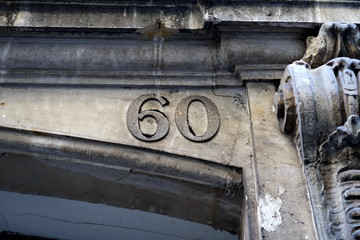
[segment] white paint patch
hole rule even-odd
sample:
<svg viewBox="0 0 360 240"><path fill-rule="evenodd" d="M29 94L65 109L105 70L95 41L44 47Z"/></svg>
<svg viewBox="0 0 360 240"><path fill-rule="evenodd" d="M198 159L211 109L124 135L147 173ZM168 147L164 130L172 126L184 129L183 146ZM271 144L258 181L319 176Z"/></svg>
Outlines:
<svg viewBox="0 0 360 240"><path fill-rule="evenodd" d="M279 186L278 189L278 194L281 195L285 193L287 191L281 186Z"/></svg>
<svg viewBox="0 0 360 240"><path fill-rule="evenodd" d="M281 199L279 198L273 197L269 194L267 192L264 199L260 198L259 202L260 216L261 220L260 218L261 227L265 229L267 231L272 232L276 230L276 227L282 223L282 218L280 213L280 209L283 203Z"/></svg>
<svg viewBox="0 0 360 240"><path fill-rule="evenodd" d="M25 10L21 10L23 11L20 11L15 20L14 25L15 26L29 26L30 21L31 17L32 17L31 12Z"/></svg>

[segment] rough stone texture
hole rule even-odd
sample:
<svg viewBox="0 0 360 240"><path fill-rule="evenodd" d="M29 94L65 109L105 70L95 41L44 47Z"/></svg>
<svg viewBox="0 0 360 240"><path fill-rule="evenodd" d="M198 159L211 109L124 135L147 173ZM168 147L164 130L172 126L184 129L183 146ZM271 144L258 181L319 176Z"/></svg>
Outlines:
<svg viewBox="0 0 360 240"><path fill-rule="evenodd" d="M271 1L265 0L249 1L230 1L235 5L228 6L225 4L221 4L221 1L215 1L218 3L208 9L205 7L206 19L218 21L270 22L274 23L281 22L312 23L322 23L331 21L346 22L351 22L358 23L359 21L358 15L359 7L359 2L355 0L346 1L330 0L304 0L306 1L292 0L279 1L275 0Z"/></svg>
<svg viewBox="0 0 360 240"><path fill-rule="evenodd" d="M305 50L305 40L309 31L314 31L309 27L285 26L281 29L260 24L255 26L238 26L219 24L213 31L211 27L205 28L203 32L195 33L179 33L172 35L168 38L158 39L148 38L137 33L105 33L93 32L85 36L80 33L58 32L46 32L42 34L14 32L0 32L0 51L2 67L0 74L0 82L14 84L50 84L87 85L95 84L112 86L117 85L141 86L158 84L164 86L184 85L205 86L213 85L222 86L232 86L241 85L243 81L258 79L274 80L280 78L286 64L290 63L302 57ZM278 41L282 41L282 45L278 45Z"/></svg>
<svg viewBox="0 0 360 240"><path fill-rule="evenodd" d="M196 1L155 1L151 0L145 1L98 1L81 1L67 0L58 2L48 1L20 1L3 2L0 6L2 14L0 16L0 26L12 27L43 28L53 27L70 28L107 28L111 29L122 28L139 28L146 27L160 18L168 27L186 29L201 29L206 22L271 22L320 23L332 21L359 23L359 2L355 0L340 1L326 0L301 0L273 1L263 0L251 1L236 0L220 1L216 0Z"/></svg>
<svg viewBox="0 0 360 240"><path fill-rule="evenodd" d="M209 89L204 90L178 89L167 90L163 89L125 89L85 88L79 89L59 88L53 89L36 87L31 89L27 87L8 88L2 87L0 92L3 105L0 108L0 125L5 127L58 134L114 143L118 143L154 149L185 155L207 159L229 165L240 166L237 159L248 158L251 151L249 140L250 136L249 123L249 118L247 113L245 89ZM221 118L221 124L217 135L206 144L192 142L181 135L175 123L175 111L178 104L182 99L190 95L201 95L210 98L218 107ZM169 101L169 105L162 107L154 101L143 107L143 111L147 109L158 109L166 115L170 124L169 132L163 141L153 142L148 143L137 139L131 135L126 124L126 113L131 102L136 98L146 93L154 93L164 97ZM235 145L243 146L236 152L241 155L234 156ZM156 124L149 120L144 120L147 125ZM206 116L198 116L197 122L202 120Z"/></svg>
<svg viewBox="0 0 360 240"><path fill-rule="evenodd" d="M354 24L344 24L329 22L331 23L326 23L321 26L319 33L317 37L308 37L307 42L307 48L306 52L304 56L301 60L307 62L314 68L318 67L322 65L335 58L340 57L360 58L360 35L358 27Z"/></svg>
<svg viewBox="0 0 360 240"><path fill-rule="evenodd" d="M256 173L259 190L258 189L260 211L262 215L273 214L273 219L265 218L262 224L262 235L263 239L294 239L294 235L298 239L316 239L312 216L305 178L303 174L303 167L296 150L290 138L280 132L277 119L273 111L273 104L272 100L276 89L272 83L247 83L252 124L254 153L253 160L256 167Z"/></svg>
<svg viewBox="0 0 360 240"><path fill-rule="evenodd" d="M10 161L6 168L7 153L2 159L4 172L1 189L98 202L101 194L109 194L107 204L124 206L149 211L149 207L154 206L153 199L164 198L164 201L157 201L155 212L182 218L180 213L189 207L182 208L180 203L191 204L190 198L195 197L194 193L181 190L184 183L167 184L166 179L158 180L158 175L165 177L169 163L174 162L168 173L172 178L189 179L190 175L186 171L197 171L194 176L199 175L195 182L206 180L205 185L212 184L217 189L221 181L213 179L214 174L209 172L211 168L188 164L180 156L189 156L197 158L199 162L207 161L220 163L225 166L230 165L248 169L251 164L251 143L250 124L244 88L234 89L229 88L177 89L152 89L92 88L86 87L78 88L59 87L55 88L33 87L1 87L1 126L13 129L24 129L29 140L22 141L23 137L16 136L15 132L1 135L4 141L1 145L2 150L10 154L16 161ZM175 123L175 109L179 101L189 95L199 95L206 96L218 106L221 119L220 129L214 138L206 142L192 142L181 135ZM155 102L145 103L141 111L157 108L169 118L170 130L163 140L156 142L143 142L132 136L126 125L126 112L130 102L144 93L154 93L167 98L169 105L161 107ZM234 214L242 222L230 228L215 224L212 226L233 231L238 231L239 235L249 230L254 237L252 228L247 227L256 224L256 215L249 214L255 209L253 187L250 181L246 186L248 207L241 203L246 199L244 195L234 202L240 209L240 214ZM11 175L4 174L11 168L13 174L17 168L11 164L19 164L21 157L11 155L19 152L44 160L38 167L32 168L36 164L27 159L22 166L29 173L21 175L17 183L13 181ZM122 177L126 183L134 181L137 188L143 188L142 192L135 193L125 200L109 188L116 181L126 192L129 187L122 187ZM70 182L84 181L76 177L72 180L66 176L70 172L80 172L92 176L94 180L85 179L84 183L89 184L85 189ZM240 192L237 190L226 187L218 193L212 193L204 199L212 199L212 194L220 196ZM82 197L80 191L89 192L97 181L105 191L95 191ZM62 140L57 136L52 137L46 133L75 137L74 142L66 138ZM203 122L205 115L191 114L195 122ZM243 178L248 182L254 178L252 171L247 171ZM100 141L100 145L86 145L87 140ZM145 171L145 175L155 176L143 179L135 176ZM155 122L149 119L144 122L151 129ZM128 146L129 150L122 149L114 150L119 145ZM226 167L220 178L227 176L229 167ZM175 153L173 160L164 157L170 153ZM164 195L156 195L160 192L169 192L169 198ZM48 178L46 188L39 184ZM156 189L159 180L164 188ZM193 215L204 218L204 212ZM195 187L195 192L202 192L201 187ZM43 176L40 172L48 172L51 176ZM101 184L99 178L111 182ZM179 204L176 204L175 195L179 195ZM125 203L134 201L139 203L134 205ZM217 210L222 204L215 203ZM120 172L123 167L127 168L124 173ZM204 202L195 205L207 206ZM200 126L193 124L194 130ZM228 180L224 179L224 185L228 184ZM22 185L21 190L17 190L18 185ZM25 184L34 181L34 185ZM150 201L141 202L150 197ZM192 221L201 221L195 217ZM206 225L210 221L202 220ZM248 214L245 209L252 209ZM50 171L46 165L52 166ZM131 181L131 175L136 178ZM235 183L241 183L238 178ZM130 151L137 151L135 155ZM217 212L212 216L219 216ZM65 177L62 183L58 182ZM230 212L236 213L233 208ZM224 204L226 208L231 205Z"/></svg>
<svg viewBox="0 0 360 240"><path fill-rule="evenodd" d="M277 112L284 131L294 135L300 155L304 162L318 234L320 239L359 239L358 227L359 197L358 190L359 186L359 158L358 147L359 141L358 137L359 127L359 59L337 58L330 61L325 65L312 70L306 62L296 62L288 67L285 73L276 96Z"/></svg>
<svg viewBox="0 0 360 240"><path fill-rule="evenodd" d="M273 83L254 83L258 81L277 81L286 65L304 56L307 37L316 35L318 29L324 21L359 22L359 2L352 0L343 1L327 0L250 1L246 0L220 1L116 1L78 0L48 1L17 0L0 3L0 93L1 159L0 189L19 192L67 198L96 203L134 208L195 221L238 233L240 239L316 239L301 164L296 157L295 146L280 132L272 110ZM214 137L203 142L191 141L181 134L175 119L177 106L183 99L194 95L204 96L216 104L220 117L220 127ZM140 112L151 112L169 123L169 131L165 128L162 138L155 142L141 141L131 133L126 123L126 114L131 103L143 93L165 98L162 106L156 100L137 105ZM318 136L327 141L327 132L318 132L316 119L312 107L316 105L321 125L326 119L326 109L309 100L301 103L304 108L295 116L293 96L285 99L278 95L278 104L293 103L280 115L294 113L285 122L287 132L297 133L291 124L296 117L307 115L306 121L297 123L307 125L305 146L313 145L308 160L317 155ZM193 101L189 107L189 118L187 122L190 134L205 134L209 121L205 116L208 110L200 101ZM312 97L312 86L307 85L309 66L303 63L293 68L300 71L301 97ZM161 123L148 116L139 124L146 139L154 134ZM346 74L344 93L348 90L349 71L334 62L326 67L326 72ZM339 125L338 120L346 117L335 115L325 129L330 133ZM345 96L344 114L355 109L351 97ZM313 164L306 169L309 181L315 181L317 172ZM327 225L317 220L320 237L327 236ZM328 91L320 80L314 88ZM298 93L281 85L282 93ZM321 218L326 209L322 207L316 214ZM315 77L324 73L320 70L310 72ZM319 184L309 190L320 192ZM121 187L127 194L117 192ZM292 76L291 67L286 76ZM320 198L312 203L322 203ZM254 81L246 86L245 81Z"/></svg>
<svg viewBox="0 0 360 240"><path fill-rule="evenodd" d="M281 81L277 95L277 113L283 130L290 134L294 134L302 157L305 162L316 162L318 148L337 127L343 125L346 120L353 114L357 115L359 110L358 105L358 70L360 62L356 59L344 58L337 58L316 69L312 69L307 63L300 61L294 63L288 66Z"/></svg>
<svg viewBox="0 0 360 240"><path fill-rule="evenodd" d="M231 170L223 166L197 159L139 149L131 147L84 140L43 134L34 135L27 132L16 132L2 129L1 150L8 152L3 154L1 160L1 190L10 191L69 199L153 212L208 225L225 230L239 233L241 225L242 205L243 198L242 194L241 171L235 168ZM18 226L13 227L21 230ZM18 176L15 180L14 175Z"/></svg>

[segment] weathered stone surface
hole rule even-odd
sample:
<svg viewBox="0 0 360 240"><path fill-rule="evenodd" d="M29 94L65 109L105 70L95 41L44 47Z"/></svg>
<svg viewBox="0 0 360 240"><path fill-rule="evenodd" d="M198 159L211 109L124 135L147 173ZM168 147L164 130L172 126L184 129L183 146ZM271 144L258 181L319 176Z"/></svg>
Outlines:
<svg viewBox="0 0 360 240"><path fill-rule="evenodd" d="M208 86L214 84L218 86L241 85L242 81L257 80L261 79L270 80L278 79L281 75L284 67L289 63L302 57L305 50L305 40L309 31L313 31L311 27L285 26L280 31L278 27L270 27L263 24L250 27L246 25L239 26L218 24L213 32L212 27L208 26L201 32L187 33L179 32L165 38L150 38L135 32L129 33L101 33L95 32L85 36L80 33L48 32L23 38L24 33L2 32L0 40L0 49L2 68L0 75L1 82L11 84L20 83L85 85L87 84L112 85L153 85L156 79L161 79L156 84L167 86L181 85ZM220 43L216 44L216 39L221 39Z"/></svg>
<svg viewBox="0 0 360 240"><path fill-rule="evenodd" d="M307 42L307 48L306 52L304 56L301 60L307 62L314 68L318 67L322 65L335 58L339 57L360 58L360 35L358 27L354 23L345 24L330 22L331 23L326 23L321 26L319 33L317 37L308 37Z"/></svg>
<svg viewBox="0 0 360 240"><path fill-rule="evenodd" d="M259 207L263 239L293 239L295 235L297 239L316 239L316 234L313 228L313 222L306 182L303 172L302 164L298 158L297 152L290 138L280 132L277 119L273 111L273 105L272 100L275 90L274 84L269 83L247 83L253 134L253 143L254 149L253 159L256 171L256 178L258 183Z"/></svg>
<svg viewBox="0 0 360 240"><path fill-rule="evenodd" d="M241 169L251 164L251 148L250 123L246 101L245 88L236 89L228 88L179 89L151 88L144 89L106 88L92 88L88 86L81 88L58 87L53 89L37 86L18 87L1 87L1 110L2 141L0 147L4 153L1 159L4 175L0 186L2 190L66 198L150 211L206 224L229 231L234 231L240 236L250 231L248 221L254 222L255 215L249 215L244 210L253 205L252 184L247 184L248 198L245 204L245 195L240 194L243 190ZM214 137L205 142L193 142L184 137L175 124L175 113L180 101L190 95L206 96L217 106L221 120L219 129ZM161 141L151 142L142 141L134 137L128 129L126 122L126 113L131 102L143 94L152 92L167 99L168 105L162 106L155 101L145 102L139 111L145 112L155 110L166 115L170 125L170 131ZM202 111L199 105L194 106L204 114L194 114L194 110L189 111L188 116L193 122L194 134L202 129L208 111ZM143 132L158 128L160 123L149 117L140 126ZM234 216L235 221L233 225L223 225L231 219L224 214L221 205L229 209L229 213ZM211 162L218 162L221 170L217 179L212 171ZM228 203L223 202L229 194L235 196L233 210ZM187 214L190 205L195 206L194 219ZM218 195L220 200L206 203L200 199L212 199ZM252 172L246 172L244 179L253 179ZM212 214L210 210L214 204L219 211ZM188 181L191 186L187 191L183 186ZM200 189L210 187L210 192L206 193ZM189 201L199 195L199 202ZM103 202L101 195L107 195L107 200ZM236 170L232 174L230 165L234 166ZM203 215L210 216L213 220L205 219ZM14 181L13 174L21 176ZM232 188L230 182L234 183L238 187ZM124 196L122 192L131 192ZM225 188L220 187L222 181ZM83 181L86 187L79 183ZM20 184L22 189L16 189ZM92 188L101 189L92 191Z"/></svg>
<svg viewBox="0 0 360 240"><path fill-rule="evenodd" d="M359 2L355 0L340 1L336 0L307 0L303 1L297 0L275 1L262 0L252 1L235 0L221 1L216 0L196 1L192 0L188 1L133 1L82 1L68 0L59 2L47 1L20 1L10 1L1 3L0 26L12 27L43 28L55 27L59 28L105 28L109 29L126 28L142 28L150 25L160 18L168 27L186 29L202 29L207 22L217 23L222 22L247 22L251 23L258 22L287 22L308 24L309 23L320 23L332 21L359 23Z"/></svg>
<svg viewBox="0 0 360 240"><path fill-rule="evenodd" d="M90 203L138 209L196 222L237 233L240 239L316 239L301 164L296 157L295 146L279 130L270 100L275 91L274 82L262 83L258 81L277 81L284 66L304 56L307 37L314 36L323 21L359 22L359 1L316 0L258 1L229 0L225 1L163 0L150 1L78 0L50 1L16 0L0 3L0 177L0 196L8 197L5 191L19 192L14 197L22 199L21 193L55 197L63 204L71 199ZM347 147L319 154L319 147L338 126L342 126L347 118L359 110L357 103L358 62L344 58L329 62L326 66L313 70L303 61L288 67L277 96L278 117L283 120L282 129L295 135L309 183L314 208L316 226L321 239L357 237L358 200L348 204L350 199L356 198L358 185L348 181L357 178L357 153L348 149L347 141L357 141L343 126L338 143ZM27 229L28 219L12 218L11 225L27 234L36 233ZM26 214L31 207L21 205L25 208L8 210L6 216ZM71 222L71 215L55 218L59 211L47 217L68 221L72 229L76 229L77 221ZM42 212L37 206L32 215L37 227L43 222L36 215ZM330 44L332 49L353 52L352 45L337 48ZM337 207L327 216L325 201ZM315 165L320 155L335 157ZM8 228L4 214L0 219L1 230ZM91 226L103 224L107 226L108 222L95 219ZM345 228L328 227L330 223L345 224ZM191 236L184 232L183 239Z"/></svg>
<svg viewBox="0 0 360 240"><path fill-rule="evenodd" d="M17 131L1 128L1 150L7 152L1 156L1 190L78 200L153 212L214 226L229 231L239 232L242 228L239 216L242 216L242 181L241 170L236 168L231 169L221 165L194 158L187 158L179 155L169 154L116 144L108 144L101 142L41 133L32 133L28 131ZM214 204L219 206L219 212L211 212ZM191 206L195 207L191 211L193 215L187 213ZM230 215L226 216L225 209L229 210ZM213 195L219 196L218 200L213 199ZM17 189L20 184L22 189ZM18 176L15 180L14 175Z"/></svg>
<svg viewBox="0 0 360 240"><path fill-rule="evenodd" d="M113 143L118 143L166 151L206 159L229 165L240 166L243 158L248 158L251 151L249 140L250 136L249 121L246 104L245 88L233 89L226 89L209 88L200 90L194 89L160 89L154 88L140 89L76 88L72 89L66 88L49 89L45 87L25 88L21 87L11 88L2 87L0 91L2 104L0 108L0 125L5 127L58 134L102 141ZM178 129L175 123L175 116L176 108L181 100L191 95L198 95L205 96L212 100L218 108L221 119L221 125L215 137L205 144L197 143L194 149L194 143L183 136ZM142 107L142 111L153 109L163 112L167 118L170 125L170 129L164 140L156 142L144 142L134 137L128 129L126 122L126 113L131 102L142 94L156 94L166 98L169 104L163 107L155 101L150 101ZM149 128L157 123L150 118L143 120ZM238 155L234 157L234 148L236 143L242 146L238 151ZM204 123L201 119L208 117L199 115L196 121Z"/></svg>
<svg viewBox="0 0 360 240"><path fill-rule="evenodd" d="M358 114L358 76L359 60L347 58L339 58L331 61L319 68L311 70L308 64L300 61L288 66L283 77L278 93L276 97L277 101L278 118L280 119L283 130L290 134L294 134L297 141L298 146L305 161L314 162L316 158L318 148L322 142L324 142L330 133L345 122L348 117Z"/></svg>
<svg viewBox="0 0 360 240"><path fill-rule="evenodd" d="M320 67L312 70L306 62L296 62L288 67L283 78L276 97L278 116L283 126L283 130L294 135L300 155L304 162L318 234L321 239L358 239L357 227L359 223L357 216L359 205L359 198L357 191L359 183L358 172L360 167L358 161L359 155L358 151L359 113L359 78L358 74L359 60L347 58L337 58Z"/></svg>

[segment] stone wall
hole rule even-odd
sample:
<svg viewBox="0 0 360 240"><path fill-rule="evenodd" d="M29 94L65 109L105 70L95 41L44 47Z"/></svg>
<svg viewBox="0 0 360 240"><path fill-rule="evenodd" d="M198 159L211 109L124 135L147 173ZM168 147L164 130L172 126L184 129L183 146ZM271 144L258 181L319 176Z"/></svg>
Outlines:
<svg viewBox="0 0 360 240"><path fill-rule="evenodd" d="M127 239L178 239L208 238L242 239L358 239L357 208L348 213L348 206L354 206L342 192L356 187L356 183L342 184L356 179L357 174L351 172L350 178L336 176L344 170L357 171L357 165L345 161L357 161L357 132L350 120L342 127L348 118L358 114L358 29L360 5L358 1L307 0L301 1L155 1L17 1L0 3L0 197L0 231L7 234L16 233L58 239L99 239L99 232L111 239L123 236ZM345 163L338 163L339 152L344 159ZM226 231L216 231L212 235L210 227ZM346 212L334 215L340 207ZM327 138L335 136L340 139L335 141Z"/></svg>

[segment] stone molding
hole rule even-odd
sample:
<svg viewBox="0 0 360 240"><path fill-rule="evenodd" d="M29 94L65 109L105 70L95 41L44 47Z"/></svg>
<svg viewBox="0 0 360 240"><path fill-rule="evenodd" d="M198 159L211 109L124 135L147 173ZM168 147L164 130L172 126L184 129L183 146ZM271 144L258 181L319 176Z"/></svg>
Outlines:
<svg viewBox="0 0 360 240"><path fill-rule="evenodd" d="M164 0L154 1L116 1L112 0L102 1L81 1L77 0L49 1L29 1L20 0L16 1L8 1L0 4L0 8L4 14L0 14L0 26L13 27L54 28L103 28L107 29L126 28L142 28L159 18L172 28L189 29L202 29L206 23L233 22L281 22L302 23L306 25L310 23L321 23L331 21L345 21L359 23L358 13L359 2L355 0L340 1L336 0L298 0L274 1L258 0L254 1L248 0L238 0L216 1L209 0L201 1L190 0L169 2Z"/></svg>
<svg viewBox="0 0 360 240"><path fill-rule="evenodd" d="M20 174L15 181L13 177L20 168L14 169L9 176L1 175L3 191L17 191L17 181L23 181L22 187L27 188L28 194L43 195L104 204L148 211L154 211L161 208L164 214L184 219L194 218L206 224L242 235L243 221L240 217L244 212L244 192L242 168L233 167L204 160L165 152L127 145L52 134L37 131L17 130L10 128L0 127L0 156L4 165L8 162L33 162L34 170L28 170L27 174ZM94 198L82 194L84 187L80 181L71 182L66 191L62 185L51 183L54 178L56 182L68 175L68 182L78 175L86 175L87 181L94 179L100 184L104 182L105 190L95 191ZM151 207L147 201L140 201L134 192L140 192L143 199L157 198ZM213 213L209 213L214 195L221 196L216 199L218 206ZM105 201L95 197L102 192L108 194ZM174 206L164 207L163 201L170 201ZM42 165L47 167L49 172L37 169ZM43 185L32 185L32 181L45 183ZM193 209L189 208L187 200L191 202ZM115 186L115 192L108 190ZM199 220L205 216L205 220ZM188 210L194 212L189 214Z"/></svg>
<svg viewBox="0 0 360 240"><path fill-rule="evenodd" d="M43 32L37 34L18 31L10 32L2 32L0 38L1 70L0 74L1 84L71 85L136 86L152 86L158 77L162 86L241 86L245 81L260 80L273 81L279 79L286 64L302 57L305 50L305 39L308 33L313 31L314 27L270 26L260 24L256 26L236 26L224 23L212 28L210 27L199 32L185 32L181 31L168 37L159 38L147 37L140 34L141 30L125 33L90 33L86 34L76 33Z"/></svg>

